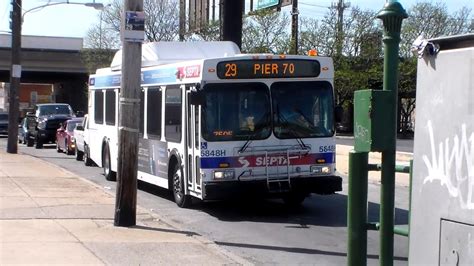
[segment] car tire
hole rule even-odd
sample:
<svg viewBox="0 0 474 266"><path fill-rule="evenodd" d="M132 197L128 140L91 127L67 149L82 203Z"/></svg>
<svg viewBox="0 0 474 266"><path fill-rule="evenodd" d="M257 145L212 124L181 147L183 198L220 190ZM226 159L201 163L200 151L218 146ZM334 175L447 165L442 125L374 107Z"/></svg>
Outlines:
<svg viewBox="0 0 474 266"><path fill-rule="evenodd" d="M83 157L84 153L83 152L78 150L77 148L77 144L76 146L75 153L75 158L78 162L79 161L83 160Z"/></svg>
<svg viewBox="0 0 474 266"><path fill-rule="evenodd" d="M43 144L41 140L38 138L36 138L36 142L35 147L36 149L40 149L43 148Z"/></svg>
<svg viewBox="0 0 474 266"><path fill-rule="evenodd" d="M71 150L69 147L67 140L65 140L65 149L66 149L65 151L67 155L72 155L74 154L74 150Z"/></svg>
<svg viewBox="0 0 474 266"><path fill-rule="evenodd" d="M175 202L178 206L182 208L186 208L190 206L191 204L192 199L189 195L185 195L184 185L185 186L184 180L183 169L176 163L173 173L172 178L172 186L173 194Z"/></svg>
<svg viewBox="0 0 474 266"><path fill-rule="evenodd" d="M103 165L104 175L107 181L116 181L116 173L111 170L111 163L109 146L110 145L106 144L103 150L102 165Z"/></svg>
<svg viewBox="0 0 474 266"><path fill-rule="evenodd" d="M59 145L59 143L60 142L56 141L56 151L59 153L63 152L62 151Z"/></svg>
<svg viewBox="0 0 474 266"><path fill-rule="evenodd" d="M27 147L32 147L34 144L34 140L29 136L27 136L27 140L26 143Z"/></svg>
<svg viewBox="0 0 474 266"><path fill-rule="evenodd" d="M84 145L84 152L83 157L85 166L91 166L93 165L93 161L90 159L90 155L88 146L86 145Z"/></svg>

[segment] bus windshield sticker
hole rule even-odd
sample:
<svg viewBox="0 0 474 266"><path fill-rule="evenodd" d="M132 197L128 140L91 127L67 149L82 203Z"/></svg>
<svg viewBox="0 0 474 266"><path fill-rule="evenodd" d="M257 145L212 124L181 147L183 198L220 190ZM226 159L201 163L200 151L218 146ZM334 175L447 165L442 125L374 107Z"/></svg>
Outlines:
<svg viewBox="0 0 474 266"><path fill-rule="evenodd" d="M231 130L228 131L224 130L217 130L219 131L215 131L213 132L214 136L231 136L233 135L233 131Z"/></svg>

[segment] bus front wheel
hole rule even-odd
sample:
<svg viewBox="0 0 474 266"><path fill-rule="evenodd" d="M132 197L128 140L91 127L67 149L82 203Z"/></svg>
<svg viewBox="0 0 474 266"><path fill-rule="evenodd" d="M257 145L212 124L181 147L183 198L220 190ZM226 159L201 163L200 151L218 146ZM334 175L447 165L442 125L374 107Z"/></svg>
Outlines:
<svg viewBox="0 0 474 266"><path fill-rule="evenodd" d="M176 164L174 168L173 175L173 188L172 186L173 191L174 199L176 203L179 207L185 208L190 206L191 201L191 197L189 195L185 195L184 180L183 171L181 167L177 164Z"/></svg>

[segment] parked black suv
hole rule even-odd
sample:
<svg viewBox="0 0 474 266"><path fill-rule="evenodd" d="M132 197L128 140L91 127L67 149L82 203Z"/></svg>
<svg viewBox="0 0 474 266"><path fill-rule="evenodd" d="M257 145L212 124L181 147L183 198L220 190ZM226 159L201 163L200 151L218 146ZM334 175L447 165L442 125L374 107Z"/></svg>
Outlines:
<svg viewBox="0 0 474 266"><path fill-rule="evenodd" d="M52 104L38 104L35 108L36 122L37 122L35 135L35 148L39 149L43 147L43 144L50 143L54 143L56 139L56 130L59 128L60 124L71 118L75 116L73 111L70 105L61 103L54 103Z"/></svg>
<svg viewBox="0 0 474 266"><path fill-rule="evenodd" d="M0 112L0 135L8 135L8 124L9 120L8 113L6 112Z"/></svg>

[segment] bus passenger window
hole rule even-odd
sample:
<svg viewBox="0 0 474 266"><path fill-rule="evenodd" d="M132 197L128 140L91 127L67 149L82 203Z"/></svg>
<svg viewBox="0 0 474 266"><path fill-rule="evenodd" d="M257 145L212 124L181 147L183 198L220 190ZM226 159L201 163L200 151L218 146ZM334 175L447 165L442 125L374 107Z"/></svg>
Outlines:
<svg viewBox="0 0 474 266"><path fill-rule="evenodd" d="M182 102L181 89L176 86L168 86L166 90L165 111L165 136L167 141L177 142L181 142L181 137L182 125L181 116Z"/></svg>
<svg viewBox="0 0 474 266"><path fill-rule="evenodd" d="M107 90L105 94L105 99L106 103L105 108L106 110L105 115L105 119L106 125L115 125L116 123L115 119L116 115L116 104L115 91L113 90Z"/></svg>
<svg viewBox="0 0 474 266"><path fill-rule="evenodd" d="M145 103L144 98L144 93L145 93L143 88L141 88L140 93L140 113L139 130L139 134L142 136L144 132L144 107Z"/></svg>
<svg viewBox="0 0 474 266"><path fill-rule="evenodd" d="M94 120L96 124L103 124L103 117L104 111L103 109L104 105L103 101L104 97L103 91L99 90L96 90L94 94L94 100L95 104L94 113Z"/></svg>
<svg viewBox="0 0 474 266"><path fill-rule="evenodd" d="M159 139L161 138L161 112L162 102L161 104L162 98L162 93L160 88L149 88L147 94L147 132L149 137Z"/></svg>

